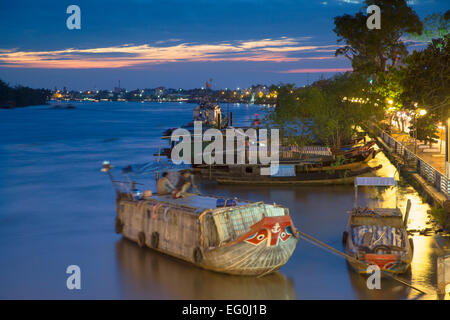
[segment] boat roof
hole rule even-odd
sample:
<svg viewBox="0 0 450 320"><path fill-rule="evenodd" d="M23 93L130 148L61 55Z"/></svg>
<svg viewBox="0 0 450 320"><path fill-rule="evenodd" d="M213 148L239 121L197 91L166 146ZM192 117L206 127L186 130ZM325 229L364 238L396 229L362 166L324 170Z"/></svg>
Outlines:
<svg viewBox="0 0 450 320"><path fill-rule="evenodd" d="M399 208L358 208L352 211L351 212L352 216L361 216L377 218L388 217L402 217L402 214Z"/></svg>
<svg viewBox="0 0 450 320"><path fill-rule="evenodd" d="M196 208L198 212L207 209L215 209L218 198L189 193L185 197L181 198L175 199L170 195L163 195L153 194L151 198L158 201L169 203L176 205L186 206ZM236 206L247 205L249 204L241 200L232 199L236 202Z"/></svg>
<svg viewBox="0 0 450 320"><path fill-rule="evenodd" d="M397 180L396 182L395 178L389 177L356 177L355 182L355 186L396 186L397 184Z"/></svg>

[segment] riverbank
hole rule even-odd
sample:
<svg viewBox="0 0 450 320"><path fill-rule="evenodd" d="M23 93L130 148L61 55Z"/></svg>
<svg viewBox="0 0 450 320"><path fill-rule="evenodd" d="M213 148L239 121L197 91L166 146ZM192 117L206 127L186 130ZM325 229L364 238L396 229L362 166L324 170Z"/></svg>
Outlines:
<svg viewBox="0 0 450 320"><path fill-rule="evenodd" d="M405 150L405 146L383 132L381 137L379 134L380 129L374 125L370 125L366 127L370 136L376 140L378 146L383 149L386 156L398 170L401 176L411 185L416 189L424 200L434 207L429 213L433 218L438 231L443 230L450 233L450 202L444 192L448 189L448 180L436 170L432 171L433 167L430 166L431 169L426 170L428 174L424 178L421 174L420 162L413 158L410 151Z"/></svg>
<svg viewBox="0 0 450 320"><path fill-rule="evenodd" d="M102 102L95 103L75 103L75 110L55 110L46 106L8 110L0 110L4 122L0 130L0 205L4 209L0 213L0 245L2 249L0 263L3 267L0 277L0 298L77 299L224 299L231 297L238 299L436 299L436 264L435 235L412 234L415 249L411 272L400 277L429 294L423 296L388 279L382 279L382 290L368 290L365 278L353 272L343 259L301 240L288 263L274 276L250 279L217 274L197 268L124 240L114 232L115 207L114 192L110 182L99 169L103 160L110 160L118 170L130 164L147 163L151 155L158 152L158 146L168 142L161 141L161 133L168 127L176 127L193 119L189 104L177 104ZM348 222L348 211L353 205L354 190L353 186L223 186L212 182L199 185L200 192L230 198L236 197L253 201L275 202L288 207L295 226L327 244L342 251L342 234ZM415 190L403 183L399 188L399 207L404 212L408 198L413 202L408 224L410 229L422 230L427 228L429 204L423 202ZM360 203L385 207L395 206L395 191L390 189L381 191L361 188ZM230 105L236 125L247 126L256 113L262 114L265 109L251 105ZM66 267L72 264L80 266L82 274L82 290L66 290ZM383 164L378 176L393 176L396 170L381 151L372 161L374 166ZM143 175L137 182L146 184L141 188L155 190L154 175ZM449 239L440 245L450 247Z"/></svg>

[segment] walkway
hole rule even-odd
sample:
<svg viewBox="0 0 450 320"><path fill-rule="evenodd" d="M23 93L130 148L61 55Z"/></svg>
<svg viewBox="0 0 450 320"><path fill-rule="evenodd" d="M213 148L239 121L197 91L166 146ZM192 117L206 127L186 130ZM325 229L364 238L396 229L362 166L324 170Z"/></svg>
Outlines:
<svg viewBox="0 0 450 320"><path fill-rule="evenodd" d="M432 144L432 146L426 145L421 141L417 141L417 156L421 158L428 163L438 171L443 174L445 174L445 140L439 139L437 143ZM395 127L391 127L392 129L391 136L400 142L404 144L407 149L414 153L414 139L407 133L401 132Z"/></svg>

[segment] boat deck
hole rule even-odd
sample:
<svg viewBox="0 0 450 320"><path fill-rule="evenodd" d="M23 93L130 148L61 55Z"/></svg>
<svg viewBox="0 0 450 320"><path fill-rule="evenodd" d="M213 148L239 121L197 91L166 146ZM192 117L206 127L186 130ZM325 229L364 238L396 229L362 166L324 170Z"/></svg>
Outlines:
<svg viewBox="0 0 450 320"><path fill-rule="evenodd" d="M358 226L365 225L391 226L397 228L403 228L402 212L397 208L358 208L358 209L351 211L351 215L350 224L354 226Z"/></svg>
<svg viewBox="0 0 450 320"><path fill-rule="evenodd" d="M153 194L152 199L161 202L169 203L171 204L185 206L197 209L198 211L202 211L206 209L212 209L216 208L217 198L214 197L204 196L196 194L188 193L185 197L181 198L175 199L170 195L163 195ZM249 203L234 199L236 203L236 206L246 205Z"/></svg>
<svg viewBox="0 0 450 320"><path fill-rule="evenodd" d="M355 210L351 211L352 216L382 216L387 217L391 216L393 217L397 216L398 217L402 217L402 214L399 208L362 208L360 207Z"/></svg>

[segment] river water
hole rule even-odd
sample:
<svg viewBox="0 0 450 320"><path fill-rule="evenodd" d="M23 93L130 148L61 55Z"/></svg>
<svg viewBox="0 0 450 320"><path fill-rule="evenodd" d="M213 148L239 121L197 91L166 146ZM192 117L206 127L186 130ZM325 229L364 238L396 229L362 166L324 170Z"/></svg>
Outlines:
<svg viewBox="0 0 450 320"><path fill-rule="evenodd" d="M260 278L229 276L203 270L173 258L137 246L114 233L115 195L110 180L99 170L103 160L108 160L118 167L150 161L153 154L166 145L160 138L162 132L169 127L177 127L191 120L193 105L181 103L154 103L102 102L98 103L75 103L77 109L53 109L49 105L0 111L0 299L28 298L95 299L436 299L436 259L435 240L445 246L443 239L433 236L413 235L415 249L411 272L401 277L428 293L422 295L392 280L382 279L382 290L369 290L363 277L356 275L342 258L300 240L292 257L279 272ZM206 182L199 187L204 192L256 201L277 202L288 207L296 227L338 249L343 250L341 241L353 200L353 186L288 187L222 186ZM407 199L413 200L409 227L414 230L427 227L429 206L421 201L415 190L402 184L399 190L399 205L403 210ZM361 189L361 201L369 203L377 202L385 206L395 205L395 191ZM257 114L265 113L265 108L252 105L234 105L229 108L234 113L235 125L246 125ZM68 290L66 268L70 265L78 265L81 269L81 290ZM384 165L377 174L381 176L394 176L395 169L383 154L379 153L372 163ZM154 188L153 177L148 176L146 182L149 188Z"/></svg>

